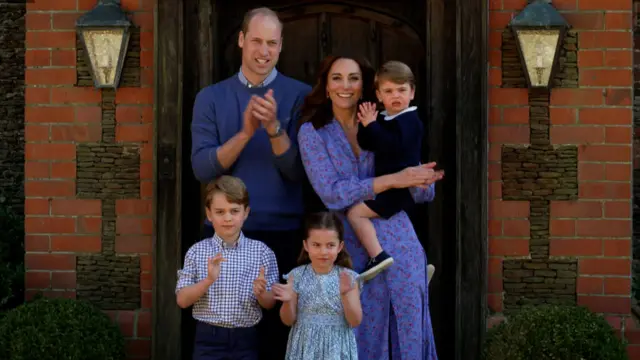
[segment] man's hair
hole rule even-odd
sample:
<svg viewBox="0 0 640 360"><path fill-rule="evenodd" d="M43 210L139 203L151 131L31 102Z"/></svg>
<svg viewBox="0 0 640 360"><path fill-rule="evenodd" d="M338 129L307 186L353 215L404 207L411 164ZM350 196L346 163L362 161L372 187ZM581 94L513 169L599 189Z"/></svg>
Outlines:
<svg viewBox="0 0 640 360"><path fill-rule="evenodd" d="M278 23L281 29L284 27L276 12L266 7L260 7L249 10L245 13L242 24L241 30L246 37L246 35L251 21L254 17L259 16L269 17L275 19Z"/></svg>
<svg viewBox="0 0 640 360"><path fill-rule="evenodd" d="M416 87L415 86L415 78L413 73L409 66L402 62L398 61L388 61L382 65L376 74L375 79L375 87L378 88L381 82L388 81L398 84L402 84L409 83L412 88Z"/></svg>
<svg viewBox="0 0 640 360"><path fill-rule="evenodd" d="M209 208L213 200L214 195L219 193L224 194L230 203L242 205L246 207L249 205L249 195L246 187L243 181L239 178L227 175L223 175L207 185L205 203L206 207Z"/></svg>

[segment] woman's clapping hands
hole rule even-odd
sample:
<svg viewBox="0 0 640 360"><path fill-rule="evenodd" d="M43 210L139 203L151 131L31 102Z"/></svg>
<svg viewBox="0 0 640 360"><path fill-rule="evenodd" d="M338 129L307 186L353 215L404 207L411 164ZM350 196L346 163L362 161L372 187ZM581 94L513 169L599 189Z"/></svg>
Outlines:
<svg viewBox="0 0 640 360"><path fill-rule="evenodd" d="M396 180L396 188L419 187L426 187L440 180L444 177L444 170L433 170L437 163L431 162L426 164L405 168L405 169L395 174Z"/></svg>

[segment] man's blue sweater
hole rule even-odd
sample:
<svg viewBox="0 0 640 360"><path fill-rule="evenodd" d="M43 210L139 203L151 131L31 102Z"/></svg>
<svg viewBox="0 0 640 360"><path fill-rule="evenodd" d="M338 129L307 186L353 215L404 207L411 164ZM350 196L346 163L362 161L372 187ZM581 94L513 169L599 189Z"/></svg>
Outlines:
<svg viewBox="0 0 640 360"><path fill-rule="evenodd" d="M300 227L303 213L302 183L305 175L298 152L296 128L300 109L305 97L311 90L310 86L276 72L275 78L265 87L248 87L241 80L241 76L237 74L201 90L196 97L193 110L192 133L192 153L191 158L194 174L199 181L207 183L224 174L236 176L244 181L249 193L251 212L243 228L248 231L255 230L292 230ZM234 164L228 169L223 168L218 160L216 152L218 148L239 132L243 126L243 114L252 95L264 96L268 89L273 89L278 111L278 119L291 140L291 146L285 154L274 156L269 138L264 129L259 128L243 150Z"/></svg>

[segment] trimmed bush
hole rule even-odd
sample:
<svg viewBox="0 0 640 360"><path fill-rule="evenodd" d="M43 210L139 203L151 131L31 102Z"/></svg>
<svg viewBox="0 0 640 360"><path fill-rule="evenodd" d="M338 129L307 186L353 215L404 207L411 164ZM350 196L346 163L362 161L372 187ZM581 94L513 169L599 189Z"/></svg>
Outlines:
<svg viewBox="0 0 640 360"><path fill-rule="evenodd" d="M508 316L508 320L489 330L484 349L483 358L487 360L527 360L531 359L542 360L628 360L625 343L617 337L612 327L600 316L583 307L573 306L539 305L524 307L520 310Z"/></svg>
<svg viewBox="0 0 640 360"><path fill-rule="evenodd" d="M25 304L8 311L0 323L0 359L8 360L124 360L125 348L124 339L117 325L103 312L91 305L82 301L67 299L51 299L43 298Z"/></svg>

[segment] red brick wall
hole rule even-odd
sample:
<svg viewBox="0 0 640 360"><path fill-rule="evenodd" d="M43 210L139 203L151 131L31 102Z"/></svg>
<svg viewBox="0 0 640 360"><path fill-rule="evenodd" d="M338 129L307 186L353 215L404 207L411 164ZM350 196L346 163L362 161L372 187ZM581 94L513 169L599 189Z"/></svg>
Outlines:
<svg viewBox="0 0 640 360"><path fill-rule="evenodd" d="M550 218L550 256L578 257L577 302L607 316L611 324L622 332L631 343L630 352L640 359L640 340L630 316L631 270L631 230L632 128L633 39L632 34L632 0L553 0L552 5L559 9L578 34L578 55L579 79L578 88L551 89L550 114L552 144L572 144L578 146L578 197L577 201L551 202ZM501 88L501 34L511 18L526 6L527 0L490 0L489 69L489 182L489 305L498 318L503 310L503 258L528 257L529 227L529 202L502 201L501 144L529 144L529 113L526 89Z"/></svg>
<svg viewBox="0 0 640 360"><path fill-rule="evenodd" d="M76 87L76 49L75 20L81 14L89 10L96 4L97 0L38 0L27 5L26 68L25 151L26 155L25 172L26 287L28 297L41 290L47 296L76 298L76 255L100 252L101 200L76 199L76 144L100 141L101 127L101 92L90 87ZM127 340L128 358L149 358L151 338L152 195L153 147L152 139L153 103L153 0L122 0L122 7L129 12L133 21L141 30L141 88L118 88L116 95L116 142L134 142L140 144L140 199L116 201L116 253L140 254L141 309L129 311L108 311L118 322Z"/></svg>

